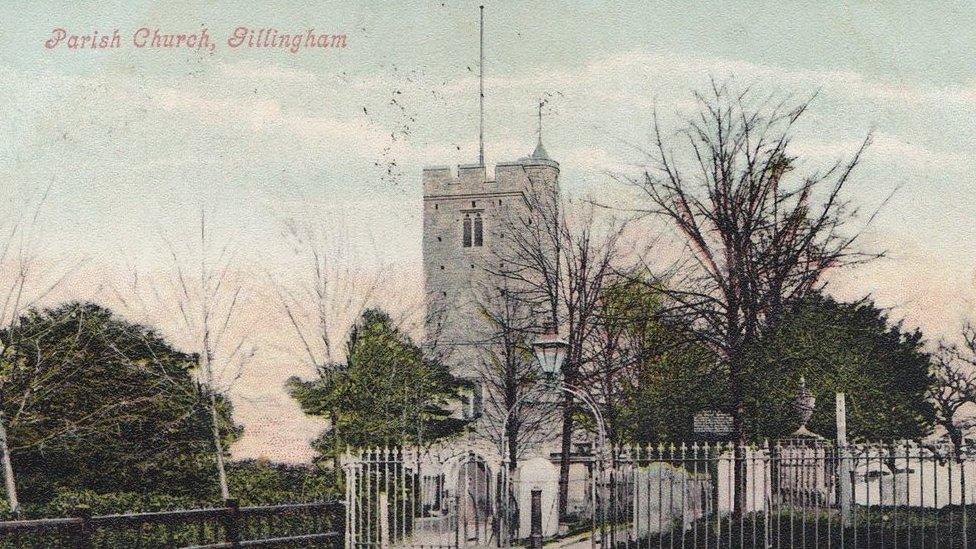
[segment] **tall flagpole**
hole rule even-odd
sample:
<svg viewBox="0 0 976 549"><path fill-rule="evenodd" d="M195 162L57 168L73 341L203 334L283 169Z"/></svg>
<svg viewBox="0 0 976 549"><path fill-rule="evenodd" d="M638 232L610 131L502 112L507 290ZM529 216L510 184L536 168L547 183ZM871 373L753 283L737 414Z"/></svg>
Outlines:
<svg viewBox="0 0 976 549"><path fill-rule="evenodd" d="M479 114L480 118L479 129L479 165L484 166L484 5L479 6L480 14L480 27L479 31L480 39L479 83Z"/></svg>
<svg viewBox="0 0 976 549"><path fill-rule="evenodd" d="M538 108L538 144L541 145L542 143L542 110L545 103L540 97Z"/></svg>

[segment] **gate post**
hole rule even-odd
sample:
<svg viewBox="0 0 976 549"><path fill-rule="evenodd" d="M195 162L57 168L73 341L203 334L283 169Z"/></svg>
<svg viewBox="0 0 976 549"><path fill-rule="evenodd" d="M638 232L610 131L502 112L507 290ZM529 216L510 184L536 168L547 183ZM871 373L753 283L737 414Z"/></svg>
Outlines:
<svg viewBox="0 0 976 549"><path fill-rule="evenodd" d="M76 545L79 549L91 549L93 546L93 529L91 520L92 514L90 506L82 504L74 507L73 512L74 516L81 519L81 522L77 532Z"/></svg>
<svg viewBox="0 0 976 549"><path fill-rule="evenodd" d="M531 509L530 513L531 520L529 544L530 549L542 549L542 522L541 489L536 488L531 491Z"/></svg>
<svg viewBox="0 0 976 549"><path fill-rule="evenodd" d="M454 547L460 547L460 538L459 540L461 526L460 503L460 492L454 494L453 502L454 506Z"/></svg>
<svg viewBox="0 0 976 549"><path fill-rule="evenodd" d="M345 533L344 531L345 542L344 547L349 548L353 547L352 543L354 534L354 517L353 513L355 512L353 497L354 489L354 478L353 467L350 459L344 464L345 472L345 504L344 508L345 520ZM346 456L350 455L347 449Z"/></svg>
<svg viewBox="0 0 976 549"><path fill-rule="evenodd" d="M384 491L378 493L378 506L380 533L380 547L383 549L389 548L390 544L389 511L388 506L388 494Z"/></svg>
<svg viewBox="0 0 976 549"><path fill-rule="evenodd" d="M225 537L225 542L230 543L233 548L240 547L241 536L240 535L240 517L239 504L237 498L229 498L224 500L225 509L223 514Z"/></svg>
<svg viewBox="0 0 976 549"><path fill-rule="evenodd" d="M846 427L846 393L836 393L835 398L836 409L835 413L837 437L837 449L839 461L838 467L840 507L843 528L849 527L851 523L852 491L850 473L850 465L848 461Z"/></svg>

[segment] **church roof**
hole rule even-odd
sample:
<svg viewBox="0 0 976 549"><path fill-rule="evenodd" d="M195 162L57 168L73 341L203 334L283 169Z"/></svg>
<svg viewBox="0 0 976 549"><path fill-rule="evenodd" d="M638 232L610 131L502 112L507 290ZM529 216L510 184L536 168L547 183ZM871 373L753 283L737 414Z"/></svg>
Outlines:
<svg viewBox="0 0 976 549"><path fill-rule="evenodd" d="M546 165L558 168L559 164L554 160L550 158L540 139L531 155L518 159L515 163L526 165Z"/></svg>
<svg viewBox="0 0 976 549"><path fill-rule="evenodd" d="M540 139L531 157L531 158L535 159L546 160L551 160L548 155Z"/></svg>

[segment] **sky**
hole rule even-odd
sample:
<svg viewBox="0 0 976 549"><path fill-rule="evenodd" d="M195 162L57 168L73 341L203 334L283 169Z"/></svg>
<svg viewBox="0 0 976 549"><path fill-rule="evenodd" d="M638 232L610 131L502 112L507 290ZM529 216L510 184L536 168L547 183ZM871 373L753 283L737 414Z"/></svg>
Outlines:
<svg viewBox="0 0 976 549"><path fill-rule="evenodd" d="M132 283L133 273L164 279L172 270L171 247L179 258L193 256L201 209L205 214L215 250L227 246L246 292L238 329L255 348L253 360L229 387L246 436L233 448L234 455L302 462L311 458L308 440L324 427L320 419L305 417L281 387L289 375L311 376L277 303L277 288L301 283L302 269L285 235L290 219L314 225L336 251L335 262L361 277L384 276L379 301L401 311L415 310L421 295L421 167L467 163L477 160L478 2L156 2L147 1L66 3L14 1L0 8L0 226L42 201L33 246L48 278L67 271L68 279L49 299L88 299L111 302ZM543 135L548 154L561 163L561 185L568 195L605 197L621 206L634 205L635 196L612 176L641 169L655 111L670 128L692 113L693 93L714 78L775 96L814 99L793 140L804 170L816 170L851 154L870 131L874 141L847 192L868 213L894 193L865 231L863 246L889 251L886 259L832 277L830 291L845 300L870 295L909 327L920 327L930 341L953 336L974 308L976 128L976 7L968 3L713 2L509 2L485 2L485 146L488 165L529 154L536 140L536 104L547 96ZM347 35L345 49L230 48L226 41L237 27ZM131 37L141 27L166 33L199 33L205 28L215 45L212 50L135 48ZM75 35L120 33L122 48L100 50L44 47L56 27ZM140 311L179 343L179 328L154 305ZM647 226L649 238L664 229Z"/></svg>

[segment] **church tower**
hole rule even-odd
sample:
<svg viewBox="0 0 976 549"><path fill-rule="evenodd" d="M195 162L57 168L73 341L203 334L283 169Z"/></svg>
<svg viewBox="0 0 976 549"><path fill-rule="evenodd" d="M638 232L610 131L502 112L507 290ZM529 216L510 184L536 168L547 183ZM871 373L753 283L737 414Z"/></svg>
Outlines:
<svg viewBox="0 0 976 549"><path fill-rule="evenodd" d="M494 180L488 180L483 164L459 165L455 174L450 167L428 167L423 170L423 258L425 281L428 340L438 348L455 375L471 380L477 385L485 342L486 322L479 311L479 291L487 286L491 262L499 261L501 248L504 243L506 221L516 208L527 208L526 193L531 189L539 189L540 184L558 193L559 164L548 157L540 140L532 155L510 162L496 164Z"/></svg>
<svg viewBox="0 0 976 549"><path fill-rule="evenodd" d="M481 310L485 290L495 287L490 279L504 261L506 226L511 237L514 216L524 217L530 202L528 193L545 191L547 196L558 196L559 164L550 158L542 144L542 100L539 104L539 129L537 146L531 156L495 165L494 180L488 180L484 157L484 7L480 6L480 46L479 75L479 151L477 163L459 165L455 173L448 165L423 168L423 262L425 282L426 341L457 376L471 381L474 389L465 415L478 416L482 394L480 378L485 370L482 365L493 331Z"/></svg>

